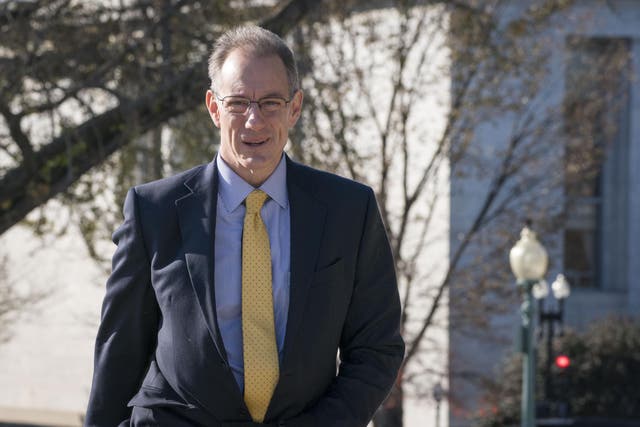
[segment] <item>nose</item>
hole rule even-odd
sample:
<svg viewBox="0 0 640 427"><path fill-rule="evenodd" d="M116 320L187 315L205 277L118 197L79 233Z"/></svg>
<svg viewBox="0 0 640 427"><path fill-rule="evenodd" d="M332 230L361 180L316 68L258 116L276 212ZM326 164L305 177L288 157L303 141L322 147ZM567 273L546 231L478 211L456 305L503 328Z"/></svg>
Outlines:
<svg viewBox="0 0 640 427"><path fill-rule="evenodd" d="M259 105L256 103L251 103L248 108L247 112L246 125L247 128L255 129L259 129L264 127L265 123L264 118L260 109Z"/></svg>

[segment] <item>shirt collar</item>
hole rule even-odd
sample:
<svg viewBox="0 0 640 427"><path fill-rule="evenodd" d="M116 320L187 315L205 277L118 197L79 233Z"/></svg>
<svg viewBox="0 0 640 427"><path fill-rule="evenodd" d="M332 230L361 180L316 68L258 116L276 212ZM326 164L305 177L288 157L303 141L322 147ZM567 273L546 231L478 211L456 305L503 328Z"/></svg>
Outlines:
<svg viewBox="0 0 640 427"><path fill-rule="evenodd" d="M219 194L222 200L223 207L226 209L227 213L231 213L241 205L245 199L255 188L244 180L232 170L226 162L217 154L216 161L219 179ZM288 195L286 183L286 165L285 156L283 155L278 165L274 171L262 185L258 188L262 190L282 208L285 209L288 207Z"/></svg>

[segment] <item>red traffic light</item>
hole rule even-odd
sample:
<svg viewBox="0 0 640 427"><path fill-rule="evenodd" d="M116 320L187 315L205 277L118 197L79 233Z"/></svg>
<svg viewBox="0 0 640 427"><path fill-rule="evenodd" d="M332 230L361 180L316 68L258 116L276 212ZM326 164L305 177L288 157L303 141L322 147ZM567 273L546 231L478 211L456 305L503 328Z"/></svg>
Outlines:
<svg viewBox="0 0 640 427"><path fill-rule="evenodd" d="M569 357L565 355L558 355L555 359L555 364L557 367L561 369L565 369L569 367L571 362Z"/></svg>

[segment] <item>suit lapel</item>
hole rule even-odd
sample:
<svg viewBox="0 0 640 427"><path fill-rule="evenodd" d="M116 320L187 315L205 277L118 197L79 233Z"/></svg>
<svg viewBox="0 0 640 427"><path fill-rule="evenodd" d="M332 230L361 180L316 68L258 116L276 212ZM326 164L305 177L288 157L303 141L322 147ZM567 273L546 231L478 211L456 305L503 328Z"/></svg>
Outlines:
<svg viewBox="0 0 640 427"><path fill-rule="evenodd" d="M226 361L227 357L218 327L215 307L214 266L214 241L218 184L218 176L215 159L188 179L184 184L191 192L175 202L177 208L186 262L192 285L212 339L221 358Z"/></svg>
<svg viewBox="0 0 640 427"><path fill-rule="evenodd" d="M216 212L218 185L218 175L215 160L185 181L189 193L176 201L176 203L186 262L192 285L212 339L221 358L228 361L217 323L214 280L214 247ZM315 269L323 232L326 215L326 205L314 197L312 184L304 168L287 158L287 185L291 214L290 229L291 238L290 259L290 298L281 372L281 376L288 375L289 367L295 365L288 360L293 356L293 352L300 325L303 322L308 291ZM276 396L286 390L277 386L271 403L281 400Z"/></svg>
<svg viewBox="0 0 640 427"><path fill-rule="evenodd" d="M312 184L303 167L293 162L287 156L287 185L290 208L290 236L291 241L290 252L290 297L287 323L283 353L280 369L280 377L267 412L267 418L273 413L278 413L285 409L284 405L288 400L287 395L290 391L292 376L296 374L293 368L297 365L293 359L297 339L304 317L308 292L315 269L324 228L326 213L326 206L320 201L314 198Z"/></svg>
<svg viewBox="0 0 640 427"><path fill-rule="evenodd" d="M299 327L303 320L308 291L316 264L326 216L326 206L320 201L314 198L312 185L305 173L303 168L287 158L287 183L291 215L290 228L291 239L290 258L290 298L282 364L283 372L287 370L289 356L291 357Z"/></svg>

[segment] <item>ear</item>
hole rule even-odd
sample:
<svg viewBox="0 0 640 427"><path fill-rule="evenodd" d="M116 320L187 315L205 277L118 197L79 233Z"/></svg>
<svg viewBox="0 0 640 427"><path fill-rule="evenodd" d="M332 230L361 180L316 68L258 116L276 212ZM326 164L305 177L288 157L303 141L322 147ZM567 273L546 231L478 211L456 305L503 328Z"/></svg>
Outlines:
<svg viewBox="0 0 640 427"><path fill-rule="evenodd" d="M206 106L211 118L213 122L216 127L220 128L220 113L219 106L217 102L214 94L211 90L207 90L206 95Z"/></svg>
<svg viewBox="0 0 640 427"><path fill-rule="evenodd" d="M300 116L303 102L303 93L301 89L298 89L290 101L290 106L288 120L289 128L292 128L296 123Z"/></svg>

